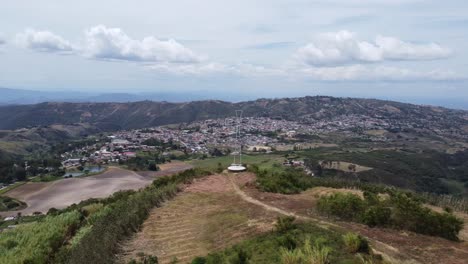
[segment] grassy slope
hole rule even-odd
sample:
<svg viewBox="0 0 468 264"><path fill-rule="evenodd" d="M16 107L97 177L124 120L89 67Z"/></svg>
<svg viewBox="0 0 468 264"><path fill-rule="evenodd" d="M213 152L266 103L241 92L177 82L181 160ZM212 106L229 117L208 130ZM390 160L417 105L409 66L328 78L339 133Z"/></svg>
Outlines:
<svg viewBox="0 0 468 264"><path fill-rule="evenodd" d="M250 155L244 154L242 157L242 162L248 165L255 164L262 168L270 168L276 163L280 163L285 159L281 156L276 154L255 154L257 155L249 154ZM214 170L218 168L218 163L222 163L221 164L223 168L227 168L233 161L233 156L221 156L223 157L212 158L201 160L194 160L189 162L196 167L200 167L205 168L209 170Z"/></svg>

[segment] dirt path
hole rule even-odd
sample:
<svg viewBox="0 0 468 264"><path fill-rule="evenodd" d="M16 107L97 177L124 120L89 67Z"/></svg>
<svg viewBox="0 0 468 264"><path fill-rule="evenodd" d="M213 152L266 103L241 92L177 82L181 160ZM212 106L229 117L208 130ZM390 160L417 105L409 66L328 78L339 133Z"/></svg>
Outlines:
<svg viewBox="0 0 468 264"><path fill-rule="evenodd" d="M59 209L64 208L74 203L91 198L101 198L106 197L120 190L136 190L144 187L151 183L155 177L168 175L191 168L188 164L180 162L173 162L161 166L161 171L155 172L148 175L141 175L133 171L126 170L118 167L111 167L105 172L98 175L80 178L73 178L63 179L51 182L30 182L20 186L6 193L5 195L25 202L28 206L24 209L18 211L0 212L0 216L14 216L19 212L26 215L38 212L46 213L51 207Z"/></svg>
<svg viewBox="0 0 468 264"><path fill-rule="evenodd" d="M213 175L197 180L184 188L183 192L162 207L153 209L148 218L144 223L141 231L137 233L134 237L122 245L123 253L120 257L120 263L127 263L141 252L147 255L156 255L160 263L165 264L177 259L181 263L187 263L197 256L203 256L213 251L220 250L233 245L245 239L271 230L275 219L280 214L263 210L258 210L258 206L240 199L233 190L228 178L224 175Z"/></svg>
<svg viewBox="0 0 468 264"><path fill-rule="evenodd" d="M254 191L249 195L239 187L239 183L236 176L229 175L229 179L231 184L236 193L245 201L262 207L267 210L276 212L283 215L292 216L302 220L312 221L325 228L336 228L345 232L352 231L361 234L369 239L375 251L395 263L432 263L437 264L441 263L462 264L468 263L468 247L466 243L459 243L450 241L440 238L421 235L408 232L401 232L393 229L371 228L360 224L345 222L332 222L326 219L313 215L302 207L311 208L318 193L325 192L327 188L316 188L319 190L310 190L298 195L287 195L266 193L262 193L254 188L248 188L249 183L240 184L242 186L247 186L248 191ZM259 196L264 202L254 196ZM271 203L277 204L277 206L272 205Z"/></svg>
<svg viewBox="0 0 468 264"><path fill-rule="evenodd" d="M395 263L466 264L468 257L468 248L464 244L449 241L435 237L430 237L391 229L371 228L355 223L339 222L324 218L319 215L309 211L321 194L339 191L357 192L353 190L342 190L320 187L311 189L297 195L286 195L260 192L253 184L255 176L249 173L243 173L235 175L227 174L213 175L199 179L184 188L183 192L162 207L153 209L143 225L142 230L131 239L122 245L121 263L125 263L143 253L157 256L160 262L164 264L169 263L176 258L181 263L187 263L196 256L201 256L216 250L220 250L233 245L243 240L271 230L277 215L293 216L304 221L311 221L321 227L342 232L356 232L368 238L376 252Z"/></svg>

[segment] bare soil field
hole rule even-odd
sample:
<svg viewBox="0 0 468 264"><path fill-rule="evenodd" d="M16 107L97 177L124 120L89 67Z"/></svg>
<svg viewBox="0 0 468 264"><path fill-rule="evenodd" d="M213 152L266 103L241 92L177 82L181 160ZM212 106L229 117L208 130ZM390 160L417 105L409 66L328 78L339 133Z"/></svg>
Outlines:
<svg viewBox="0 0 468 264"><path fill-rule="evenodd" d="M226 175L213 175L197 181L188 186L173 200L168 202L162 207L153 209L143 225L142 230L122 246L123 253L121 257L121 262L126 263L141 252L150 255L157 255L160 263L169 263L175 259L182 263L187 263L197 256L203 256L211 251L225 248L257 234L271 230L278 213L260 210L257 206L244 201L234 192Z"/></svg>
<svg viewBox="0 0 468 264"><path fill-rule="evenodd" d="M20 212L24 215L40 212L45 213L52 207L59 209L64 208L74 203L91 198L101 198L106 197L120 190L136 190L144 187L152 182L156 177L168 175L191 168L190 165L180 162L171 162L171 163L160 165L161 171L148 173L144 172L138 173L120 168L116 167L111 167L105 172L99 175L80 178L71 178L59 180L51 182L29 182L5 193L5 195L22 201L28 205L25 209L17 211L0 212L1 216L13 216Z"/></svg>

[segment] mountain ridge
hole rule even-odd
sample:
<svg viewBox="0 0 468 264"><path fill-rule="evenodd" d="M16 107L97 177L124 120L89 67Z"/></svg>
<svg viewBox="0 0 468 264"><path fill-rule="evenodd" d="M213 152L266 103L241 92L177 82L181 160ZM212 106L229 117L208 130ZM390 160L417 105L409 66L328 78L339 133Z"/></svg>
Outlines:
<svg viewBox="0 0 468 264"><path fill-rule="evenodd" d="M453 127L461 130L464 125L468 125L468 111L452 109L436 106L418 105L378 99L344 98L325 96L308 96L291 98L261 99L235 103L219 100L204 100L178 103L162 101L143 101L123 103L119 102L99 103L50 102L28 105L22 105L0 106L0 129L10 129L58 124L65 124L90 123L103 130L109 130L130 129L178 123L186 123L204 119L223 118L233 116L235 111L239 109L244 111L244 116L278 118L300 121L310 122L333 118L340 116L360 115L391 120L401 119L421 125L429 122L437 127Z"/></svg>

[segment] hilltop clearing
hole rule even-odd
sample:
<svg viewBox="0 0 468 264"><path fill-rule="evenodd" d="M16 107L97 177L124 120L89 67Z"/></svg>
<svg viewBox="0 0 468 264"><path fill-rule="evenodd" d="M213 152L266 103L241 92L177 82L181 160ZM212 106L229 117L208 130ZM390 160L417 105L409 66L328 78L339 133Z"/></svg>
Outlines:
<svg viewBox="0 0 468 264"><path fill-rule="evenodd" d="M181 194L161 208L156 208L151 211L140 232L123 246L122 264L127 262L142 252L148 255L156 255L161 263L169 263L175 258L184 263L191 261L194 257L207 254L212 251L223 249L247 238L272 229L277 213L260 210L255 206L239 199L231 187L228 179L223 175L213 175L196 181L185 188Z"/></svg>

